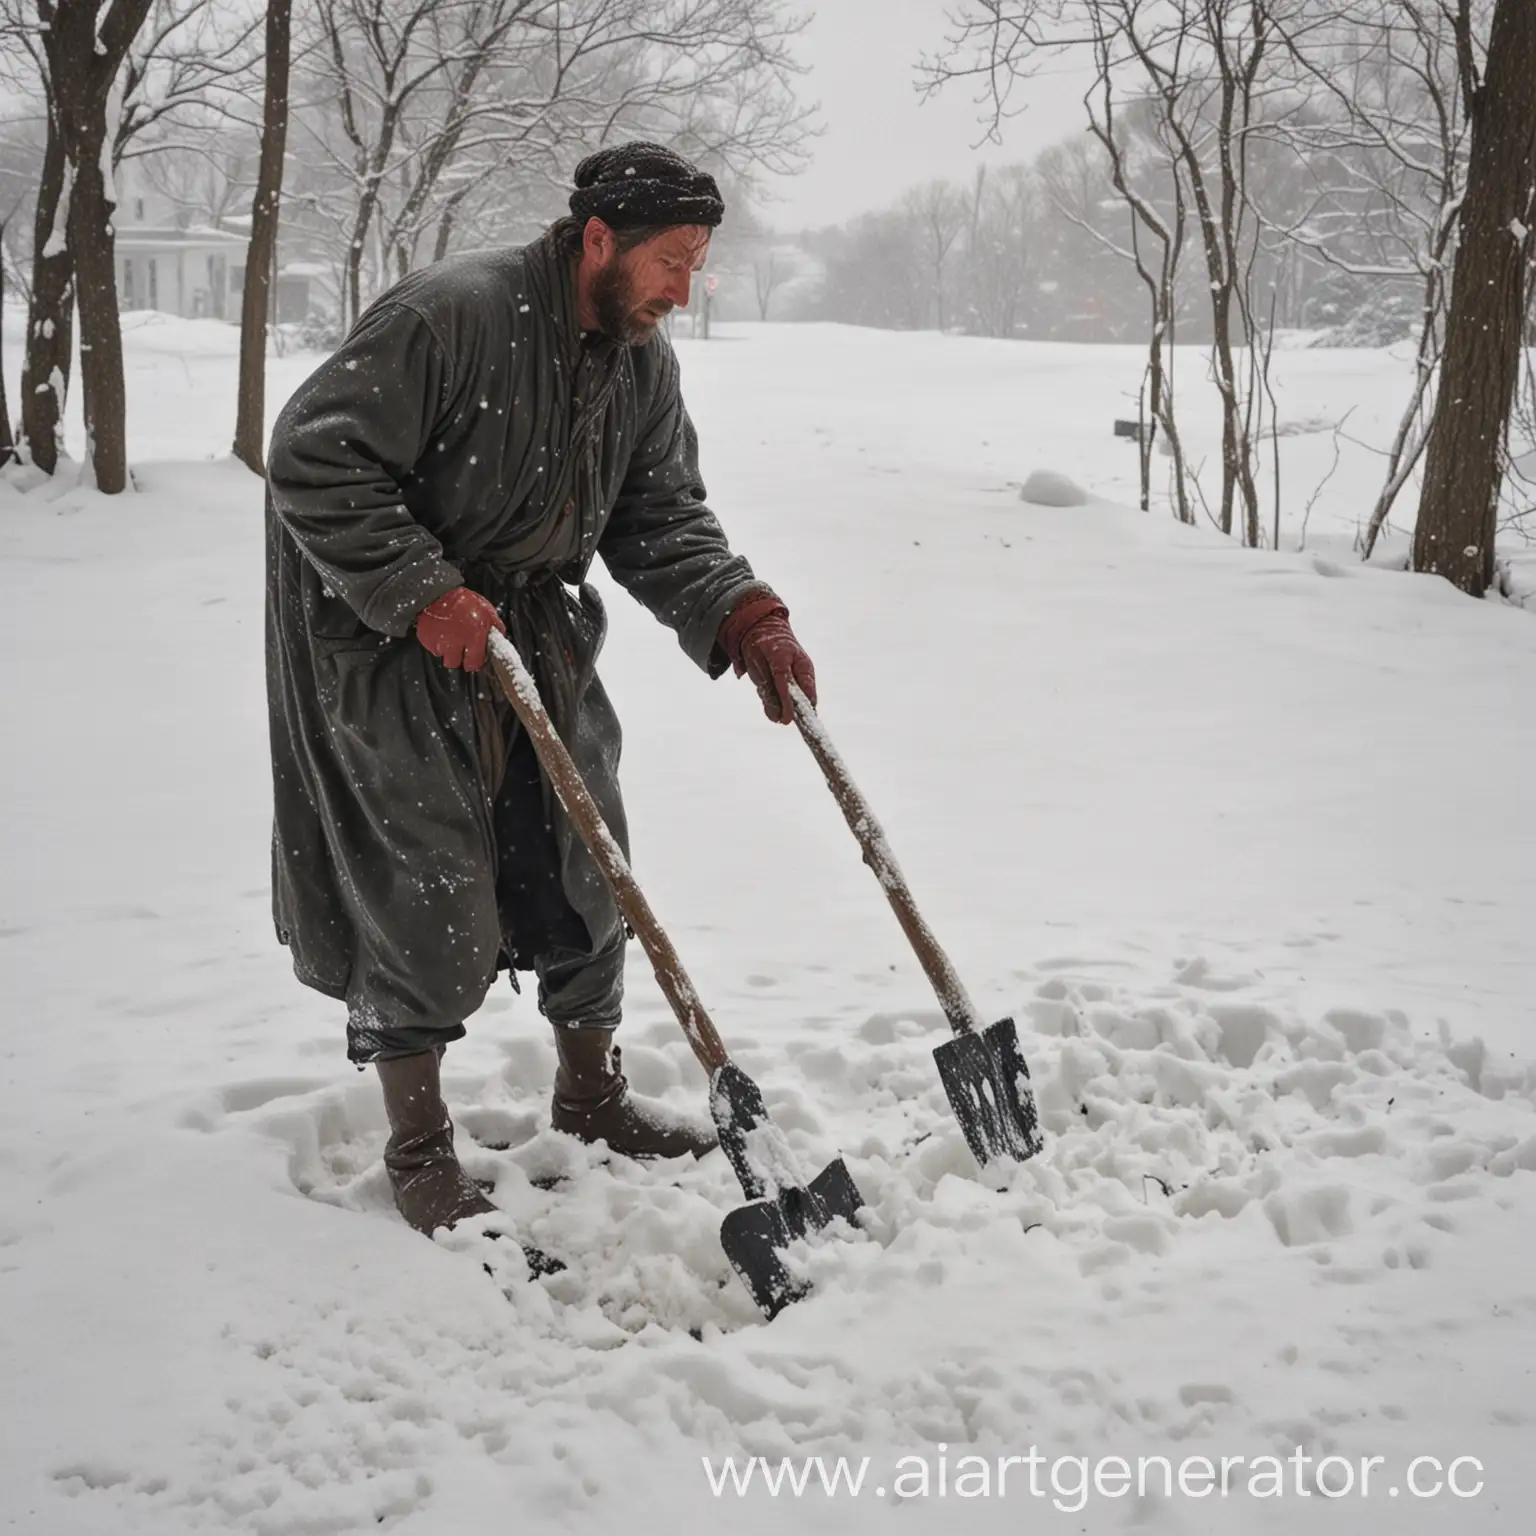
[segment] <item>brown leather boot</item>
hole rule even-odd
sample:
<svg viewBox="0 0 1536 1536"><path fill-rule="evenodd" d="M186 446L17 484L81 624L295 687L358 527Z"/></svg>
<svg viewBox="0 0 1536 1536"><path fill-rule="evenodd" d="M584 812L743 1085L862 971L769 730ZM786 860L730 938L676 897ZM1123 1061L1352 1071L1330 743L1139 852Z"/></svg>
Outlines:
<svg viewBox="0 0 1536 1536"><path fill-rule="evenodd" d="M464 1218L492 1213L496 1208L461 1168L453 1148L453 1125L441 1095L438 1052L430 1049L417 1055L376 1062L392 1134L383 1154L398 1211L410 1226L428 1235L440 1227L451 1227Z"/></svg>
<svg viewBox="0 0 1536 1536"><path fill-rule="evenodd" d="M689 1154L699 1158L718 1144L714 1134L681 1118L656 1103L632 1095L623 1076L619 1049L613 1043L614 1028L556 1026L554 1032L559 1062L555 1083L552 1110L553 1127L589 1143L606 1142L612 1152L631 1157L673 1157Z"/></svg>

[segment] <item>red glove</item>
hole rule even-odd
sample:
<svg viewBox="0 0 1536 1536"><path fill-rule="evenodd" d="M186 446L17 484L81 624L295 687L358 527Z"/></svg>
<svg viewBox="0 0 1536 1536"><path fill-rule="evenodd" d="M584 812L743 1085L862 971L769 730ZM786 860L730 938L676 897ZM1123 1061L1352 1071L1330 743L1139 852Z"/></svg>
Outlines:
<svg viewBox="0 0 1536 1536"><path fill-rule="evenodd" d="M734 666L735 675L751 674L768 719L784 724L794 720L794 706L789 692L792 678L814 706L816 699L815 671L810 657L800 645L788 624L788 609L775 594L761 592L744 599L722 624L717 640Z"/></svg>
<svg viewBox="0 0 1536 1536"><path fill-rule="evenodd" d="M461 586L445 593L419 611L415 621L417 637L426 649L440 658L447 667L478 671L485 667L489 632L494 629L505 635L506 629L494 605L477 593Z"/></svg>

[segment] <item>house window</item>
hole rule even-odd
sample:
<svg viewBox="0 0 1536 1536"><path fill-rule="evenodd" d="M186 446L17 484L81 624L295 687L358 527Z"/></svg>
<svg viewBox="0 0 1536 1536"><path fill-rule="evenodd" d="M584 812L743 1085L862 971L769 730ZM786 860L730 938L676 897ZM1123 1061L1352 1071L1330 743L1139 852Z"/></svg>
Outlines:
<svg viewBox="0 0 1536 1536"><path fill-rule="evenodd" d="M131 258L123 258L122 265L121 302L124 308L131 309L134 305L133 263Z"/></svg>
<svg viewBox="0 0 1536 1536"><path fill-rule="evenodd" d="M135 221L142 222L144 218L144 200L138 197L135 201Z"/></svg>
<svg viewBox="0 0 1536 1536"><path fill-rule="evenodd" d="M152 310L158 310L158 282L157 259L149 258L147 263L148 271L148 307Z"/></svg>

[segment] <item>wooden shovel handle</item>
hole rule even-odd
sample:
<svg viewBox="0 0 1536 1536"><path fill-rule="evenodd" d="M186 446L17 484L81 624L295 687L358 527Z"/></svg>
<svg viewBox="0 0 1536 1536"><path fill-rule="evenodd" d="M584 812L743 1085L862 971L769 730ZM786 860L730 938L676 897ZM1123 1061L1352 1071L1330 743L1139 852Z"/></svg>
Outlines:
<svg viewBox="0 0 1536 1536"><path fill-rule="evenodd" d="M956 1035L979 1031L980 1020L960 978L919 911L879 823L828 736L813 705L796 684L790 683L797 725L863 851L863 859L877 877L902 928L933 987L948 1022Z"/></svg>
<svg viewBox="0 0 1536 1536"><path fill-rule="evenodd" d="M565 745L555 731L533 679L516 650L503 635L490 634L489 660L512 708L528 732L540 762L562 804L610 886L619 907L650 958L658 982L702 1067L711 1075L728 1061L727 1053L676 952L639 887L616 840L612 836Z"/></svg>

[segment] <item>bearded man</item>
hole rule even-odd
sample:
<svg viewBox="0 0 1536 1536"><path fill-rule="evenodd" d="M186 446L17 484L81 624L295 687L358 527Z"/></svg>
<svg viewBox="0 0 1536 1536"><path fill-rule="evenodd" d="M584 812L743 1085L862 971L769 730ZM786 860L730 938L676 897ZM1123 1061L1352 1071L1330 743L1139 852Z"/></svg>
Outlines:
<svg viewBox="0 0 1536 1536"><path fill-rule="evenodd" d="M771 720L791 720L790 678L814 698L813 666L789 628L787 607L729 547L699 479L696 436L680 394L678 363L659 322L684 304L724 208L715 180L660 145L637 142L592 154L577 169L570 214L525 248L451 259L408 277L380 298L280 413L269 449L267 667L275 804L274 921L302 982L347 1004L350 1060L376 1065L391 1129L385 1160L400 1214L424 1233L494 1209L458 1164L438 1073L443 1047L460 1037L500 969L533 971L558 1052L551 1118L556 1128L630 1156L702 1155L714 1142L704 1131L629 1093L613 1038L620 1016L626 931L605 881L544 781L527 735L484 669L490 630L506 632L530 666L557 726L619 843L628 846L617 777L620 725L595 671L606 620L587 573L599 554L613 577L677 635L685 653L711 676L750 674Z"/></svg>

